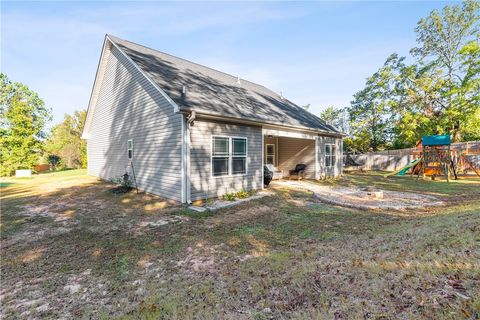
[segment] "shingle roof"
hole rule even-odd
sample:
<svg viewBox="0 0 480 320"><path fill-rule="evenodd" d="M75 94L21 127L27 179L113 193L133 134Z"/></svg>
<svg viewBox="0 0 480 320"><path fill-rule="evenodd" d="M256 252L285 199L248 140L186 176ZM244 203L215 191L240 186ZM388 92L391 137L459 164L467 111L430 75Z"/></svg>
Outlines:
<svg viewBox="0 0 480 320"><path fill-rule="evenodd" d="M154 82L179 106L180 110L190 111L194 110L199 113L205 113L220 116L256 121L263 123L318 130L340 135L339 131L316 116L265 87L214 69L115 37L108 35L111 40ZM186 94L182 96L182 90L185 85Z"/></svg>

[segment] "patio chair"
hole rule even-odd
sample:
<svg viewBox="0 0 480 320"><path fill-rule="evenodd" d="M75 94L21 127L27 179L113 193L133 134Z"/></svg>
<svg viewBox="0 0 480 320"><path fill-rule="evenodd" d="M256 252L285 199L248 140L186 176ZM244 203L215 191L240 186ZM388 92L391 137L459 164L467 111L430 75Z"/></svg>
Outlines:
<svg viewBox="0 0 480 320"><path fill-rule="evenodd" d="M297 164L295 168L295 169L289 171L289 178L291 179L300 180L304 178L305 170L307 166L304 164Z"/></svg>
<svg viewBox="0 0 480 320"><path fill-rule="evenodd" d="M279 170L272 164L266 164L265 166L271 173L272 171L272 180L278 180L283 178L283 170Z"/></svg>

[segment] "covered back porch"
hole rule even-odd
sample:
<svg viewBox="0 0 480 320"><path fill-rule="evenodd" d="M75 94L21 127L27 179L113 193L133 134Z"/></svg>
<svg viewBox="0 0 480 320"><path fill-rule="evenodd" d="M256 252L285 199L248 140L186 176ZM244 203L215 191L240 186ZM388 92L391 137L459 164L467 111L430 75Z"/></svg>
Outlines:
<svg viewBox="0 0 480 320"><path fill-rule="evenodd" d="M275 129L263 128L263 164L273 165L277 170L274 179L289 178L289 171L295 169L297 164L302 164L307 165L302 178L309 179L316 179L317 165L317 155L318 153L316 139L316 135Z"/></svg>
<svg viewBox="0 0 480 320"><path fill-rule="evenodd" d="M305 164L306 168L304 172L303 178L308 179L319 179L327 177L336 177L340 175L342 170L341 159L342 142L341 138L324 136L314 133L264 127L262 130L263 138L263 165L272 165L279 171L275 175L275 179L283 178L287 179L290 178L290 170L293 170L297 164Z"/></svg>

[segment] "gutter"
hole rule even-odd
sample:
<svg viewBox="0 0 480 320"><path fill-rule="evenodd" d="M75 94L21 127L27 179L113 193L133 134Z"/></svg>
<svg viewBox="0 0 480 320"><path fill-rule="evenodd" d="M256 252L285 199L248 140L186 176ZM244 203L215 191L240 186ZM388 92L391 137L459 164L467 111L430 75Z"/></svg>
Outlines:
<svg viewBox="0 0 480 320"><path fill-rule="evenodd" d="M196 118L196 112L192 111L191 113L186 115L186 119L185 142L185 170L184 174L185 184L185 202L189 204L192 203L191 198L191 182L190 178L191 170L191 161L190 157L191 145L191 136L190 129L193 125Z"/></svg>
<svg viewBox="0 0 480 320"><path fill-rule="evenodd" d="M219 116L213 113L201 111L200 112L190 109L192 108L184 109L182 108L179 113L191 114L195 113L195 117L194 121L197 117L222 121L229 121L257 126L267 125L269 126L281 128L287 128L292 129L298 131L304 131L312 133L335 137L345 137L349 135L339 132L335 132L324 130L317 129L313 129L301 126L285 125L281 125L273 123L263 121L251 120L246 120L241 118L228 116Z"/></svg>

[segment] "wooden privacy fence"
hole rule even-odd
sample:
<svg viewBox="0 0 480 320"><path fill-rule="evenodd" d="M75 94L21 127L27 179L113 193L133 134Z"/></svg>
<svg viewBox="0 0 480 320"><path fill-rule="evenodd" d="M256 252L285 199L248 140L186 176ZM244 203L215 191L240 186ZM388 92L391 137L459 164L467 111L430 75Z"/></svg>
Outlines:
<svg viewBox="0 0 480 320"><path fill-rule="evenodd" d="M417 148L405 148L407 149L388 150L384 151L370 152L362 154L350 155L351 158L359 165L358 169L367 170L371 170L394 171L399 169L406 165L415 159L414 152L420 150ZM456 150L460 154L464 154L468 155L469 160L477 166L480 166L480 141L472 141L468 142L452 143L451 150Z"/></svg>

